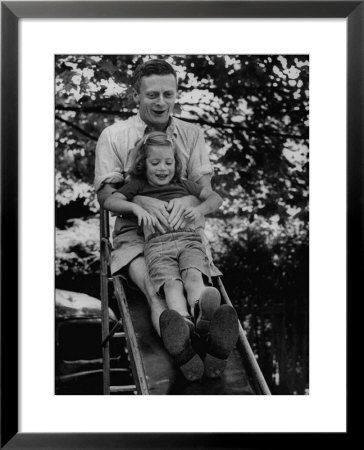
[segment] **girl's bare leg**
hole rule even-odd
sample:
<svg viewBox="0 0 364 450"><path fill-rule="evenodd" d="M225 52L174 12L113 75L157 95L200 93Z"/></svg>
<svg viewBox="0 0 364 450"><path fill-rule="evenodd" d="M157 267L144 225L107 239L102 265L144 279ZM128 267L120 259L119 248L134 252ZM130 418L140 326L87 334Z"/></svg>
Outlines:
<svg viewBox="0 0 364 450"><path fill-rule="evenodd" d="M194 310L195 302L199 299L201 294L206 287L203 281L202 273L199 270L192 268L182 271L182 277L184 286L187 295L187 299L191 312L192 317L194 314Z"/></svg>
<svg viewBox="0 0 364 450"><path fill-rule="evenodd" d="M183 288L183 284L181 280L168 280L164 285L164 290L166 301L168 308L176 311L183 316L189 315L187 305L187 301L184 294Z"/></svg>
<svg viewBox="0 0 364 450"><path fill-rule="evenodd" d="M141 256L133 260L129 265L129 275L132 280L143 293L147 299L151 312L151 318L154 328L160 336L159 318L161 314L167 307L165 300L160 297L155 291L153 286L150 280L144 257Z"/></svg>

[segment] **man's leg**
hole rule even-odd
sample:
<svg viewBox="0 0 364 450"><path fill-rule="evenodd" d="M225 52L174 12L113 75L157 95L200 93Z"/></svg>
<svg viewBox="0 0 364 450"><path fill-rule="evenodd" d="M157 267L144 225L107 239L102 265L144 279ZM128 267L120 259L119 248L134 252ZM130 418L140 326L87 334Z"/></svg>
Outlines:
<svg viewBox="0 0 364 450"><path fill-rule="evenodd" d="M167 307L166 302L156 293L152 284L150 280L144 256L139 256L130 263L128 268L130 278L143 293L146 297L151 311L151 318L154 328L160 336L159 318L161 314Z"/></svg>

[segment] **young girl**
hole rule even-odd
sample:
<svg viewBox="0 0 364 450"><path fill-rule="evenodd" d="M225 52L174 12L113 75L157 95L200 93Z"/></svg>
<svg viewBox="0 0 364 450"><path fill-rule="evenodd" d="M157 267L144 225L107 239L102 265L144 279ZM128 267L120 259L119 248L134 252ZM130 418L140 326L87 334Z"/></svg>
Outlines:
<svg viewBox="0 0 364 450"><path fill-rule="evenodd" d="M188 180L181 179L182 166L174 143L165 133L157 131L145 136L142 143L136 148L129 181L121 188L113 193L105 202L104 207L117 214L132 215L143 230L145 241L145 256L150 277L156 291L166 299L168 309L161 314L160 319L161 336L167 350L175 359L185 377L190 380L200 379L204 372L211 377L219 376L225 367L227 357L237 340L237 318L234 308L220 306L221 298L217 289L205 286L211 284L211 278L208 258L200 234L204 216L218 209L223 201L216 192ZM176 198L194 194L201 202L198 206L186 208L184 213L185 227L180 229L166 228L162 231L155 229L156 219L141 207L131 201L137 195L149 196L168 202ZM205 366L192 347L191 338L195 330L200 336L208 335L211 328L218 329L215 333L219 342L210 344L215 357L209 352L205 359ZM229 327L234 331L227 331L227 338L222 339L221 324L214 324L215 313L224 324L224 328ZM222 307L223 317L217 313Z"/></svg>

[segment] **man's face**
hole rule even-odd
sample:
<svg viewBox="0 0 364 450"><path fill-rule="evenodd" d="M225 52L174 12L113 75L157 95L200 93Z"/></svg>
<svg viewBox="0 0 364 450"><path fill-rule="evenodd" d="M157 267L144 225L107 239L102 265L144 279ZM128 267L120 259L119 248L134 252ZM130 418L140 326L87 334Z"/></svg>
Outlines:
<svg viewBox="0 0 364 450"><path fill-rule="evenodd" d="M153 75L141 78L140 92L134 92L134 99L139 105L139 110L140 116L145 123L155 129L160 130L164 130L168 123L169 118L173 111L177 93L176 78L171 74L166 75Z"/></svg>

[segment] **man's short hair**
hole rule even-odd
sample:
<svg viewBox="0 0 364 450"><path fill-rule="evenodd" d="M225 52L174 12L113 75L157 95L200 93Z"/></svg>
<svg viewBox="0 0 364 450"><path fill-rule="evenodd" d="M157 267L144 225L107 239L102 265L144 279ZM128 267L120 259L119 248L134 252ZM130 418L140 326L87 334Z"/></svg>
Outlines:
<svg viewBox="0 0 364 450"><path fill-rule="evenodd" d="M141 81L142 77L147 77L153 75L167 75L172 74L175 78L177 84L177 75L174 69L169 63L162 59L152 59L138 65L133 74L132 79L132 86L138 93L140 90Z"/></svg>

